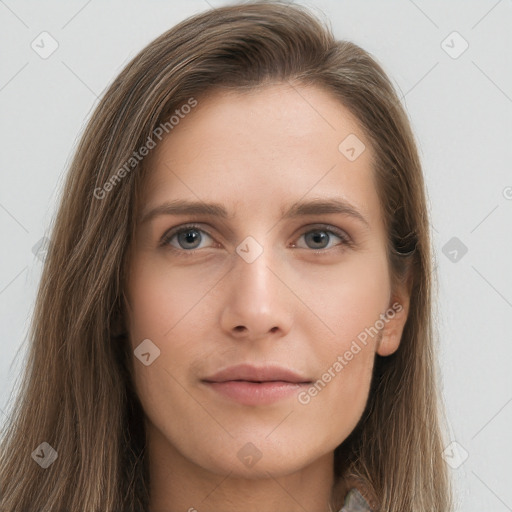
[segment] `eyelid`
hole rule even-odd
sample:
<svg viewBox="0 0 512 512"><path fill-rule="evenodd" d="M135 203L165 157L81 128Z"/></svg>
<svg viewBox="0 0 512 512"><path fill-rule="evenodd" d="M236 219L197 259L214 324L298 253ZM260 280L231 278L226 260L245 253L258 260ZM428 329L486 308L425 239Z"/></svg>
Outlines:
<svg viewBox="0 0 512 512"><path fill-rule="evenodd" d="M192 255L201 249L192 249L188 250L175 248L169 244L170 240L176 235L182 232L195 229L207 234L210 238L215 239L201 224L193 223L185 223L170 229L162 236L159 245L181 253L190 253L187 255ZM355 244L350 236L345 230L329 224L323 223L314 223L302 227L298 235L295 235L296 238L315 230L320 231L325 231L333 234L341 239L342 241L341 245L349 248L353 248ZM304 249L317 254L326 253L331 249L318 249L304 248L300 247L300 249ZM295 242L293 247L296 247Z"/></svg>

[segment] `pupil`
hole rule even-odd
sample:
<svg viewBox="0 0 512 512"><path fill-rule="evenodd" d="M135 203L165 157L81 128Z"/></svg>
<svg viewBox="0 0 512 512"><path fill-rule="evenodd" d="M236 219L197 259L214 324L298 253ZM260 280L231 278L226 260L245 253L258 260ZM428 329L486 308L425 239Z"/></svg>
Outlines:
<svg viewBox="0 0 512 512"><path fill-rule="evenodd" d="M180 234L181 238L182 241L186 244L193 244L194 242L195 241L200 240L200 235L199 235L197 230L189 230Z"/></svg>

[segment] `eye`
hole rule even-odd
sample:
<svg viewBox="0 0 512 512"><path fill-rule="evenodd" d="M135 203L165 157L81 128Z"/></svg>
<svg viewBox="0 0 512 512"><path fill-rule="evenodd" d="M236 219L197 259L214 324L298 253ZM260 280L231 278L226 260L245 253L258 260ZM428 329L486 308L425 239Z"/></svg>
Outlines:
<svg viewBox="0 0 512 512"><path fill-rule="evenodd" d="M162 245L170 245L172 249L181 250L189 250L200 249L200 243L206 239L212 239L209 234L199 227L195 225L187 225L174 229L164 235L162 241Z"/></svg>
<svg viewBox="0 0 512 512"><path fill-rule="evenodd" d="M342 231L337 229L323 226L307 231L301 237L303 236L306 243L306 247L300 246L296 244L291 245L294 247L303 248L318 249L322 250L329 249L336 245L344 245L351 246L351 242L348 236ZM342 242L340 243L334 243L336 238Z"/></svg>

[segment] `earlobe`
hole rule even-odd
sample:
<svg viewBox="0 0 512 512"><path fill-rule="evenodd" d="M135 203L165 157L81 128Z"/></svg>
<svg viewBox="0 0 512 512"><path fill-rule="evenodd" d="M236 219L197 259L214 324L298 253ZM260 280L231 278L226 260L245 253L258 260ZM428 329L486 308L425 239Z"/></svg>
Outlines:
<svg viewBox="0 0 512 512"><path fill-rule="evenodd" d="M385 314L385 319L381 337L376 350L377 354L383 356L387 356L392 354L398 349L406 321L408 317L410 297L409 290L404 287L401 293L397 294L393 297Z"/></svg>

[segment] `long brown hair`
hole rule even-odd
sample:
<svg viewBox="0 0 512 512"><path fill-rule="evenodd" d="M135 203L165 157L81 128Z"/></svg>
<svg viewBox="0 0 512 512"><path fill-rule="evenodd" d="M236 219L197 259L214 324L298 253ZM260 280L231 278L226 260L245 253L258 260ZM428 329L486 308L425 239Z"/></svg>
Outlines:
<svg viewBox="0 0 512 512"><path fill-rule="evenodd" d="M370 55L352 42L336 40L328 26L302 7L277 1L244 3L210 10L185 20L150 43L126 67L107 90L88 123L72 161L56 219L41 281L30 333L30 348L19 392L2 439L0 458L0 507L3 512L54 511L117 512L148 510L149 482L142 409L131 379L133 358L122 325L125 275L135 223L136 206L146 170L145 161L130 162L134 152L155 138L155 129L165 124L174 111L216 87L253 88L272 82L320 86L340 100L357 118L375 149L374 177L388 234L388 260L394 286L410 272L411 300L409 314L398 350L389 357L376 356L372 384L366 409L354 432L335 450L336 477L358 476L374 491L382 512L447 512L451 507L447 470L443 460L442 411L438 394L432 307L432 261L427 204L421 165L408 118L392 85L380 65ZM58 459L45 470L35 463L30 454L45 441L58 452Z"/></svg>

